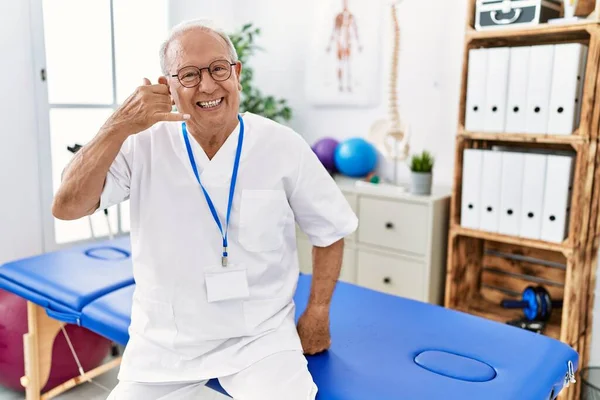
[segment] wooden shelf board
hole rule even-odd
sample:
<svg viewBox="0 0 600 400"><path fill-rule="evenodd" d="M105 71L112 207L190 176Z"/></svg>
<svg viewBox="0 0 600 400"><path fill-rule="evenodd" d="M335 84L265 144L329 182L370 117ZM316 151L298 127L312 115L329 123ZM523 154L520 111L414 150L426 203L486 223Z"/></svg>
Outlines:
<svg viewBox="0 0 600 400"><path fill-rule="evenodd" d="M505 323L510 320L516 320L524 317L522 310L516 309L506 309L485 299L480 296L474 297L476 298L469 299L468 303L457 307L458 310L474 315L495 321ZM547 336L560 340L561 334L560 319L561 317L559 309L558 312L554 313L548 322L543 333Z"/></svg>
<svg viewBox="0 0 600 400"><path fill-rule="evenodd" d="M587 139L578 134L566 135L556 135L538 134L516 133L471 132L459 128L458 136L465 139L484 140L503 142L526 143L538 143L564 145L569 145L585 143Z"/></svg>
<svg viewBox="0 0 600 400"><path fill-rule="evenodd" d="M502 29L495 29L478 31L473 28L467 28L465 35L467 41L480 42L502 42L506 41L517 42L529 42L533 41L538 44L544 42L582 40L589 38L591 32L598 27L598 23L593 21L586 20L584 21L568 24L550 24L546 23L527 27L513 27Z"/></svg>
<svg viewBox="0 0 600 400"><path fill-rule="evenodd" d="M555 243L506 235L479 230L466 228L459 225L453 224L451 230L452 234L482 239L503 243L512 244L563 253L565 255L573 251L567 243Z"/></svg>

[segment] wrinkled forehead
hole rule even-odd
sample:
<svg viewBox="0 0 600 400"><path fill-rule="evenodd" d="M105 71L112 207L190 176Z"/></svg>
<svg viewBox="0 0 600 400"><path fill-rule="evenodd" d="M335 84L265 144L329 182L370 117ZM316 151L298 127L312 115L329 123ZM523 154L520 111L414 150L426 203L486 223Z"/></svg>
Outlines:
<svg viewBox="0 0 600 400"><path fill-rule="evenodd" d="M226 41L215 32L195 29L186 32L175 37L169 45L166 53L167 59L167 64L171 72L175 72L183 67L192 65L199 67L207 67L211 62L219 59L231 61L228 47Z"/></svg>

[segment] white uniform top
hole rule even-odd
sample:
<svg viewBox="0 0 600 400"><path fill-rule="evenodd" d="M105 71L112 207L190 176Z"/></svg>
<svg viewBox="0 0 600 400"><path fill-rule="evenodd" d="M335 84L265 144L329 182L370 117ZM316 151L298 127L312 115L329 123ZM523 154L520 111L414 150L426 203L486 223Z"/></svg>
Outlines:
<svg viewBox="0 0 600 400"><path fill-rule="evenodd" d="M351 233L357 228L357 219L340 190L302 137L290 129L258 115L244 113L243 119L245 127L243 144L228 233L230 267L245 270L249 292L246 298L212 302L207 301L206 275L221 271L222 237L191 167L179 122L162 122L141 133L128 137L110 169L101 198L100 210L130 198L132 261L136 284L129 330L130 338L123 356L119 379L146 382L200 380L232 374L275 352L302 349L294 319L295 308L293 300L299 272L295 232L296 221L315 246L327 246ZM196 141L189 135L200 178L215 206L224 227L232 171L240 128L239 124L211 161Z"/></svg>

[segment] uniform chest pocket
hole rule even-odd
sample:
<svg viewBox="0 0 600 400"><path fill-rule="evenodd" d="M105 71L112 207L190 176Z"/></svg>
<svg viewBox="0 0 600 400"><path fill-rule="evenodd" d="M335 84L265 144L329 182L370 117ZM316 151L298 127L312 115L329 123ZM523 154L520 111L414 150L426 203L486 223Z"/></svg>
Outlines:
<svg viewBox="0 0 600 400"><path fill-rule="evenodd" d="M273 251L279 249L283 243L283 236L285 224L288 216L289 207L284 190L243 190L241 196L239 239L240 244L248 251L256 252Z"/></svg>

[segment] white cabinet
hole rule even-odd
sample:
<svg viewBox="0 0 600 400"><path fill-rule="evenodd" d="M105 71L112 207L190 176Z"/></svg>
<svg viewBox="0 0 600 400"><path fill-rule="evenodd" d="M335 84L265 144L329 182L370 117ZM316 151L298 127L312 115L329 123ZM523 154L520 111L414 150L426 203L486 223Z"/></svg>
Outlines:
<svg viewBox="0 0 600 400"><path fill-rule="evenodd" d="M429 232L429 207L425 204L409 202L402 202L395 199L384 199L366 195L360 197L359 202L360 216L360 224L358 230L359 242L376 246L384 247L409 253L424 255L426 251L427 239Z"/></svg>
<svg viewBox="0 0 600 400"><path fill-rule="evenodd" d="M356 254L353 248L347 245L344 251L343 260L339 280L351 283L355 283L357 278L356 258ZM307 237L300 233L297 242L300 268L301 272L308 274L312 273L312 246Z"/></svg>
<svg viewBox="0 0 600 400"><path fill-rule="evenodd" d="M361 268L359 268L356 282L360 285L376 290L417 300L422 300L425 289L425 267L422 260L409 259L395 254L387 254L376 251L362 249L358 251L358 262Z"/></svg>
<svg viewBox="0 0 600 400"><path fill-rule="evenodd" d="M449 211L450 190L434 190L431 196L415 196L399 188L387 185L377 185L362 183L342 178L337 180L339 185L359 219L359 226L356 232L346 238L344 256L340 280L352 283L379 291L413 299L438 304L443 304ZM298 228L297 236L299 259L301 271L305 273L312 273L312 246L307 237Z"/></svg>

